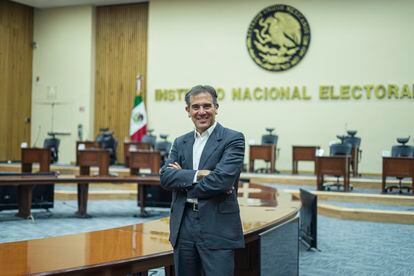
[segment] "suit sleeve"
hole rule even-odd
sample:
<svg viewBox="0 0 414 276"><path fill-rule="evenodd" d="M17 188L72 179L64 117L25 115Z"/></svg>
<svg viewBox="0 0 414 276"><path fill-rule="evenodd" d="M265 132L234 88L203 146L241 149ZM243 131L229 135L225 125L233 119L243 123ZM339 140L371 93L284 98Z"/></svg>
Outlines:
<svg viewBox="0 0 414 276"><path fill-rule="evenodd" d="M189 188L193 185L193 181L196 171L197 170L183 169L179 170L168 167L168 164L176 162L180 164L181 168L184 165L180 162L179 153L179 144L176 139L173 144L169 157L162 168L160 173L161 187L166 190L173 191L181 191Z"/></svg>
<svg viewBox="0 0 414 276"><path fill-rule="evenodd" d="M225 147L224 151L220 160L213 171L188 190L188 196L192 198L198 198L200 199L213 197L225 193L233 188L233 186L239 177L241 172L244 158L245 142L243 134L237 132Z"/></svg>

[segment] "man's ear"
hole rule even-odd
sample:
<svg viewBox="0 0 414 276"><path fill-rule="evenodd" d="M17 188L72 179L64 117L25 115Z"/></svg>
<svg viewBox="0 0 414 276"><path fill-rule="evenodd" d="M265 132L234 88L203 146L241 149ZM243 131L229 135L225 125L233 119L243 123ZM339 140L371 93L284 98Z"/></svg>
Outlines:
<svg viewBox="0 0 414 276"><path fill-rule="evenodd" d="M191 117L190 113L190 109L187 105L185 108L185 110L188 114L188 117Z"/></svg>

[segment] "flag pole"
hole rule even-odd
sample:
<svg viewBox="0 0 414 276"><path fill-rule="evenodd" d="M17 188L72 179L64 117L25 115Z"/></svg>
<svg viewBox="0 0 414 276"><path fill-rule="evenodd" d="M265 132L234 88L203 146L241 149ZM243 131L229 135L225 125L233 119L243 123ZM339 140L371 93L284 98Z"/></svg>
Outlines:
<svg viewBox="0 0 414 276"><path fill-rule="evenodd" d="M140 96L141 95L141 91L143 79L142 75L138 74L136 77L136 96Z"/></svg>

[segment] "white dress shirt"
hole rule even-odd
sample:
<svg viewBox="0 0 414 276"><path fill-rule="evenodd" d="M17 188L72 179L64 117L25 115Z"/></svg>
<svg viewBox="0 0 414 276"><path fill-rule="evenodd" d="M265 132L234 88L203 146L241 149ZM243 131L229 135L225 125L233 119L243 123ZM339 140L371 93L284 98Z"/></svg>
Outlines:
<svg viewBox="0 0 414 276"><path fill-rule="evenodd" d="M202 133L201 134L196 131L198 130L195 130L194 135L195 139L193 147L193 169L197 171L194 177L193 182L197 182L197 175L199 167L199 165L202 153L207 142L216 125L218 125L216 121L212 126ZM196 203L198 199L188 198L187 201L194 203Z"/></svg>

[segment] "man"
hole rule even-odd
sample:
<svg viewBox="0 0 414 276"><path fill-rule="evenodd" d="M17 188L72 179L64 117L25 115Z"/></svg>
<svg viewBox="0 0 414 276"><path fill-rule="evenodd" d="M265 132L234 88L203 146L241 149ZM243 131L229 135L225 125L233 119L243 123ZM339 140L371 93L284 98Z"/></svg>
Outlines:
<svg viewBox="0 0 414 276"><path fill-rule="evenodd" d="M192 88L185 96L186 105L185 109L195 125L195 130L178 138L174 142L169 158L161 170L161 187L172 192L172 199L170 221L170 241L174 249L175 275L180 276L192 276L203 275L207 276L234 275L234 249L244 247L244 241L237 199L237 185L243 162L245 145L243 134L223 127L214 120L218 110L217 93L213 87L199 85Z"/></svg>

